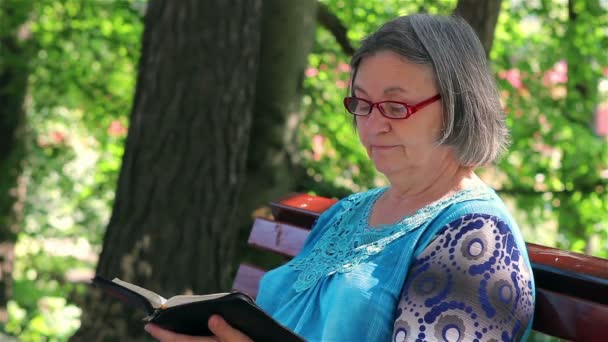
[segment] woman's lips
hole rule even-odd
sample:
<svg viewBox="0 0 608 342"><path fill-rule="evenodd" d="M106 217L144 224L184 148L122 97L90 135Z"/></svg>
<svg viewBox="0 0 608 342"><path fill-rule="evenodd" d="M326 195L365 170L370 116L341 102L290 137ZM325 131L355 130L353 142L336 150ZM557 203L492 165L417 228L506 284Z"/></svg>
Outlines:
<svg viewBox="0 0 608 342"><path fill-rule="evenodd" d="M372 150L373 149L380 150L388 150L397 147L397 145L371 145Z"/></svg>

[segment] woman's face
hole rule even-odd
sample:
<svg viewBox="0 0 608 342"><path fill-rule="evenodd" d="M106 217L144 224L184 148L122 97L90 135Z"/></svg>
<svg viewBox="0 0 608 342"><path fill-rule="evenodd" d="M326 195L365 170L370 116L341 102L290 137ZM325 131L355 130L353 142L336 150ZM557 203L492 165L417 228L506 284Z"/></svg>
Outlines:
<svg viewBox="0 0 608 342"><path fill-rule="evenodd" d="M356 117L357 128L360 139L376 168L390 179L391 175L414 176L423 175L427 171L432 171L449 157L449 148L435 144L441 134L442 122L441 101L436 101L424 107L407 119L392 119L384 117L376 107L369 115ZM403 102L414 105L439 93L430 66L411 63L394 52L384 51L367 57L360 62L353 87L355 96L374 102L390 100Z"/></svg>

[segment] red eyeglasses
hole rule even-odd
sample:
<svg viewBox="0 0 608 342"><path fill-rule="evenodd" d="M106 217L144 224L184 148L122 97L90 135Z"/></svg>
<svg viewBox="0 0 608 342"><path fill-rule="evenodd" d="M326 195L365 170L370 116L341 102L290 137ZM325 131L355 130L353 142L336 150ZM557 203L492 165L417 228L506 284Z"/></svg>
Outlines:
<svg viewBox="0 0 608 342"><path fill-rule="evenodd" d="M356 97L345 97L343 102L347 111L352 114L358 116L365 116L370 114L375 106L377 107L382 115L391 119L406 119L424 107L440 99L442 97L438 94L433 96L414 105L410 105L406 103L397 101L387 101L373 102Z"/></svg>

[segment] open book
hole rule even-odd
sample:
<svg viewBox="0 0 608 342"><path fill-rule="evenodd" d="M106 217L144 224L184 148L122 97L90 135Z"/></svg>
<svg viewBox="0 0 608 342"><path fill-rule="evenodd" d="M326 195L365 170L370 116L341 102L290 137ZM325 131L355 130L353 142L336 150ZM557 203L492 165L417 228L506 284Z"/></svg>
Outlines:
<svg viewBox="0 0 608 342"><path fill-rule="evenodd" d="M255 341L295 341L300 342L305 340L276 321L259 307L252 298L242 292L221 293L205 295L179 295L166 299L151 291L116 278L111 281L100 276L95 276L92 283L112 296L130 305L144 310L147 315L143 320L147 322L154 323L166 329L182 334L202 336L208 336L212 335L207 325L208 319L214 314L220 315L231 325Z"/></svg>

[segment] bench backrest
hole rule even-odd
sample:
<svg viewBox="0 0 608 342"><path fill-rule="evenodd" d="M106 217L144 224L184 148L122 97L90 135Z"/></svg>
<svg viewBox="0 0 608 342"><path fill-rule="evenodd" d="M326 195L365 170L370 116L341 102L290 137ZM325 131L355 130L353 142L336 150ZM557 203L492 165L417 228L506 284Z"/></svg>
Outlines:
<svg viewBox="0 0 608 342"><path fill-rule="evenodd" d="M546 334L573 341L604 341L608 325L608 260L539 245L528 243L527 248L532 264L537 294L533 329ZM251 246L290 258L296 255L302 247L312 225L318 216L337 201L336 200L304 194L290 194L280 200L270 204L274 219L256 218L248 242ZM266 271L250 264L240 264L233 286L234 289L250 294L254 299L257 294L259 280Z"/></svg>

